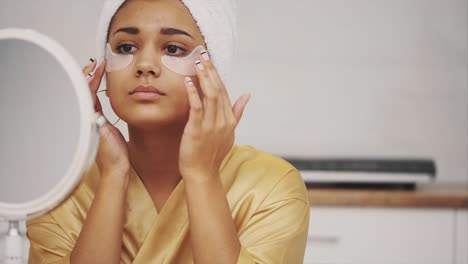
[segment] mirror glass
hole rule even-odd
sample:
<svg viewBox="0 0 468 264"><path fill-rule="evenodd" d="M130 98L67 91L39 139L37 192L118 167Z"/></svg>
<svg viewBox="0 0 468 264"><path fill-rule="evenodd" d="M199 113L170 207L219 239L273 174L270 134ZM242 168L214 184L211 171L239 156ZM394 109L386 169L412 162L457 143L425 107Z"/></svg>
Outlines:
<svg viewBox="0 0 468 264"><path fill-rule="evenodd" d="M71 81L59 61L50 53L34 43L18 39L0 39L0 46L0 180L0 202L13 204L29 202L44 195L55 186L63 178L71 164L78 146L80 121L79 102Z"/></svg>

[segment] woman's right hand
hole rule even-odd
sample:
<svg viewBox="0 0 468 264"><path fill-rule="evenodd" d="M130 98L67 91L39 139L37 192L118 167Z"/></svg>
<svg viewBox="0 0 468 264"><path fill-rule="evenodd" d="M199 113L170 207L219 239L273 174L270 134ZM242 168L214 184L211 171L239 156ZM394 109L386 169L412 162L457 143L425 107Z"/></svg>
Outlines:
<svg viewBox="0 0 468 264"><path fill-rule="evenodd" d="M127 144L121 132L114 126L108 122L106 117L106 123L100 127L100 137L96 160L102 179L107 178L111 178L111 181L120 181L127 187L131 165L129 159L128 149ZM102 80L105 70L105 60L96 68L97 61L95 60L83 68L83 73L87 79L89 88L92 95L94 106L94 110L104 116L101 104L97 95L97 91Z"/></svg>

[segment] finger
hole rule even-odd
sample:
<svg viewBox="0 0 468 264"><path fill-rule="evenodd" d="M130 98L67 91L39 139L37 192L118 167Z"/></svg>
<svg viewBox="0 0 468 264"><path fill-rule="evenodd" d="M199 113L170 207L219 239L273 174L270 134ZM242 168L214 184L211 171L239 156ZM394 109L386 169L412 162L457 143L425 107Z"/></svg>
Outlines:
<svg viewBox="0 0 468 264"><path fill-rule="evenodd" d="M221 89L221 95L223 99L224 105L223 107L226 119L229 122L235 122L235 118L232 110L232 106L231 102L230 97L224 84L223 82Z"/></svg>
<svg viewBox="0 0 468 264"><path fill-rule="evenodd" d="M89 74L93 71L96 66L96 60L94 58L90 58L88 65L85 66L82 70L83 75L86 77L88 76L89 78Z"/></svg>
<svg viewBox="0 0 468 264"><path fill-rule="evenodd" d="M219 92L224 94L229 100L226 101L230 103L230 99L226 89L223 81L219 73L214 64L210 59L209 55L206 51L202 51L200 57L202 62L204 66L207 70L208 75L212 81L217 85L215 86L220 88Z"/></svg>
<svg viewBox="0 0 468 264"><path fill-rule="evenodd" d="M105 72L105 61L104 59L94 72L93 76L88 80L89 85L92 93L96 93L99 87L102 80L102 78Z"/></svg>
<svg viewBox="0 0 468 264"><path fill-rule="evenodd" d="M216 117L218 110L218 94L217 90L213 87L213 83L210 78L203 64L199 59L195 63L195 68L204 97L203 102L203 109L204 115L203 122L205 126L214 126L216 121Z"/></svg>
<svg viewBox="0 0 468 264"><path fill-rule="evenodd" d="M231 122L235 122L234 117L232 111L232 107L230 99L223 81L220 76L214 64L210 59L209 55L206 50L200 51L200 58L206 71L208 76L213 84L213 86L217 89L218 99L218 110L217 119L224 118L224 121ZM222 115L219 113L223 113Z"/></svg>
<svg viewBox="0 0 468 264"><path fill-rule="evenodd" d="M185 80L185 84L187 89L188 97L190 108L189 118L188 125L192 128L198 129L203 119L203 106L201 100L199 96L196 88L191 78L186 76Z"/></svg>
<svg viewBox="0 0 468 264"><path fill-rule="evenodd" d="M204 77L207 78L207 76L205 72L204 73L200 67L203 67L203 65L201 66L197 65L202 63L201 62L200 60L195 60L195 63L194 68L196 72L196 75L199 81L200 87L201 90L203 95L203 100L207 95L207 91L203 84L201 83L205 81L206 80L202 78Z"/></svg>
<svg viewBox="0 0 468 264"><path fill-rule="evenodd" d="M102 107L98 96L97 95L97 91L99 88L101 82L105 67L105 62L103 61L95 71L93 75L89 78L88 79L88 84L92 97L94 105L94 110L99 113L103 114ZM98 63L95 60L94 64Z"/></svg>
<svg viewBox="0 0 468 264"><path fill-rule="evenodd" d="M233 107L233 113L235 117L237 125L239 123L244 111L246 105L250 99L251 98L251 94L249 93L240 97L235 103Z"/></svg>
<svg viewBox="0 0 468 264"><path fill-rule="evenodd" d="M227 90L224 84L219 76L216 71L216 75L219 81L220 92L219 95L221 102L222 100L222 105L220 106L224 114L225 119L228 123L232 123L236 122L235 119L234 114L233 116L232 106L229 95L228 96Z"/></svg>
<svg viewBox="0 0 468 264"><path fill-rule="evenodd" d="M228 116L226 115L228 114L226 109L225 108L225 101L224 96L220 93L218 97L218 102L216 120L216 124L222 126L226 125Z"/></svg>
<svg viewBox="0 0 468 264"><path fill-rule="evenodd" d="M97 94L94 94L93 97L94 106L95 112L97 112L101 114L101 115L105 115L103 113L102 106L98 97Z"/></svg>

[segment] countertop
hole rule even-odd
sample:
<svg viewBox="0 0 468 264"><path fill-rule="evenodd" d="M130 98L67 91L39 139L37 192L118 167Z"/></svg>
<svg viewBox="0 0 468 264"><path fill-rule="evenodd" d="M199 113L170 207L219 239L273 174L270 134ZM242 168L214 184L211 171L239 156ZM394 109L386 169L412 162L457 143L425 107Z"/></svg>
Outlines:
<svg viewBox="0 0 468 264"><path fill-rule="evenodd" d="M450 184L429 184L425 185L418 185L415 190L383 190L361 189L347 189L315 187L308 187L309 200L312 207L320 206L361 207L395 207L418 208L449 208L468 209L468 185Z"/></svg>

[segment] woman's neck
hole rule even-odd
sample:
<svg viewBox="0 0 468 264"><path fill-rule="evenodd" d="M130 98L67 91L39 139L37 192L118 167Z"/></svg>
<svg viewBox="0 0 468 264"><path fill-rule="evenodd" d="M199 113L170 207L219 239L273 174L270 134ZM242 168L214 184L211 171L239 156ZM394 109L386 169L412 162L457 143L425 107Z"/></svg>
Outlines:
<svg viewBox="0 0 468 264"><path fill-rule="evenodd" d="M184 127L178 128L173 126L169 128L149 131L134 127L128 126L129 136L128 148L129 150L129 158L131 163L147 188L151 191L159 190L172 191L177 185L182 178L179 171L179 150Z"/></svg>

